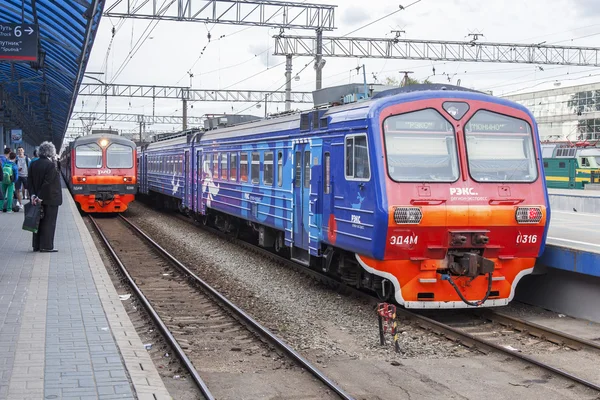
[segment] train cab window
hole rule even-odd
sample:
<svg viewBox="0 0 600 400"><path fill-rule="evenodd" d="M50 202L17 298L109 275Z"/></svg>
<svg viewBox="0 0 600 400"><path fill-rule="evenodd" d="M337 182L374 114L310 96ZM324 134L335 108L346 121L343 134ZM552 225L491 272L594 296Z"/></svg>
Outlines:
<svg viewBox="0 0 600 400"><path fill-rule="evenodd" d="M559 162L559 168L566 168L566 163L564 162Z"/></svg>
<svg viewBox="0 0 600 400"><path fill-rule="evenodd" d="M266 185L271 186L273 185L274 175L273 163L274 161L273 156L274 158L274 153L270 151L264 153L263 179L263 183Z"/></svg>
<svg viewBox="0 0 600 400"><path fill-rule="evenodd" d="M243 151L240 155L240 181L243 182L248 182L248 153L244 152Z"/></svg>
<svg viewBox="0 0 600 400"><path fill-rule="evenodd" d="M237 181L238 161L238 154L236 153L231 153L230 157L230 161L229 178L232 181Z"/></svg>
<svg viewBox="0 0 600 400"><path fill-rule="evenodd" d="M260 153L256 152L252 152L251 171L251 182L254 184L258 184L259 182L260 166Z"/></svg>
<svg viewBox="0 0 600 400"><path fill-rule="evenodd" d="M331 185L330 181L331 177L330 156L330 152L326 152L324 155L324 194L330 194L331 192Z"/></svg>
<svg viewBox="0 0 600 400"><path fill-rule="evenodd" d="M465 126L465 137L469 171L474 180L480 182L532 182L537 179L538 174L531 127L526 121L516 118L484 110L478 110Z"/></svg>
<svg viewBox="0 0 600 400"><path fill-rule="evenodd" d="M304 188L310 188L311 168L311 155L310 151L305 151L304 154Z"/></svg>
<svg viewBox="0 0 600 400"><path fill-rule="evenodd" d="M122 145L117 143L113 143L109 145L106 151L107 167L110 168L133 168L133 148L128 146Z"/></svg>
<svg viewBox="0 0 600 400"><path fill-rule="evenodd" d="M220 161L221 169L221 179L226 180L228 179L228 161L227 156L228 158L228 153L221 153L220 157L221 157Z"/></svg>
<svg viewBox="0 0 600 400"><path fill-rule="evenodd" d="M582 158L581 159L581 166L584 167L590 167L590 163L588 159L584 157Z"/></svg>
<svg viewBox="0 0 600 400"><path fill-rule="evenodd" d="M432 108L392 116L386 119L383 124L388 175L393 180L399 182L455 182L459 177L459 164L455 133L451 124L437 111Z"/></svg>
<svg viewBox="0 0 600 400"><path fill-rule="evenodd" d="M277 160L277 185L278 187L282 187L283 179L283 152L279 150Z"/></svg>
<svg viewBox="0 0 600 400"><path fill-rule="evenodd" d="M363 133L358 135L350 135L345 137L345 150L346 170L345 175L348 180L370 180L370 171L367 138Z"/></svg>
<svg viewBox="0 0 600 400"><path fill-rule="evenodd" d="M220 155L220 153L216 153L212 155L213 159L213 165L212 169L213 175L213 179L218 179L219 177L219 170L218 159Z"/></svg>
<svg viewBox="0 0 600 400"><path fill-rule="evenodd" d="M75 147L76 167L79 168L92 168L96 169L102 167L102 149L98 144L94 143L89 143L80 145Z"/></svg>

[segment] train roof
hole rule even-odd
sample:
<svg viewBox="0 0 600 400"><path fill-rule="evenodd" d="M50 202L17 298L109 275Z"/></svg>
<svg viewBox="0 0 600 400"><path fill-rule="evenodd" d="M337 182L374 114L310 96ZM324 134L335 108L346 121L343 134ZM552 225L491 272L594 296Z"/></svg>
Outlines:
<svg viewBox="0 0 600 400"><path fill-rule="evenodd" d="M90 143L96 143L102 139L107 139L112 143L116 143L124 145L130 147L135 148L136 146L134 142L128 139L118 135L111 134L107 134L101 133L103 134L97 134L82 136L79 137L70 143L70 146L73 146Z"/></svg>
<svg viewBox="0 0 600 400"><path fill-rule="evenodd" d="M300 128L303 116L313 113L321 120L327 120L328 125L344 122L356 121L367 118L371 112L377 111L393 102L402 101L411 101L440 97L486 101L491 101L521 110L533 117L527 108L517 103L477 91L457 86L440 84L428 84L424 85L415 85L384 91L376 94L373 98L363 101L325 108L318 108L277 117L244 123L228 127L220 128L199 133L197 138L202 142L206 142L237 137L244 137L268 133L289 131ZM162 140L148 145L148 149L155 149L174 146L189 142L192 134L187 134L172 139Z"/></svg>

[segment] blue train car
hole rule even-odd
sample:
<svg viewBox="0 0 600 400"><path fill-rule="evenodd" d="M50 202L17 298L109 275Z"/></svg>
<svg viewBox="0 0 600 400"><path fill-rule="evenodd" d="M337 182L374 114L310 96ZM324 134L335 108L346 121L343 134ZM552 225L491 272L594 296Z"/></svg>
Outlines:
<svg viewBox="0 0 600 400"><path fill-rule="evenodd" d="M401 305L417 308L445 308L506 305L512 298L518 281L533 270L535 260L543 250L549 215L537 126L530 112L518 104L461 88L413 87L383 93L368 101L288 115L219 129L184 133L179 137L150 144L142 153L142 190L165 199L187 213L226 232L245 230L257 236L259 245L287 255L299 263L340 277L347 284L376 291L382 299L394 298Z"/></svg>

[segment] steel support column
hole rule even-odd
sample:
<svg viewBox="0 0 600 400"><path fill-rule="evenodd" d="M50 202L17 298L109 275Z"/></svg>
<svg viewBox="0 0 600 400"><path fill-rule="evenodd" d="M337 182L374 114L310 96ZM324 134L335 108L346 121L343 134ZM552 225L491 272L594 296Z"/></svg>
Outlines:
<svg viewBox="0 0 600 400"><path fill-rule="evenodd" d="M292 56L286 56L286 63L285 76L286 80L285 99L285 111L291 111L291 105L292 77Z"/></svg>

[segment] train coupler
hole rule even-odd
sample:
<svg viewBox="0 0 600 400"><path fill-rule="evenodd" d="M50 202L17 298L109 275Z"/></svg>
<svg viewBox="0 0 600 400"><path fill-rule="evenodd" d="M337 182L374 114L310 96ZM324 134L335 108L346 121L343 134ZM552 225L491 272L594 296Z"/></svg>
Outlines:
<svg viewBox="0 0 600 400"><path fill-rule="evenodd" d="M454 275L465 276L474 278L480 275L484 275L493 272L495 268L495 262L476 253L466 252L468 253L454 254L448 255L448 263L449 269Z"/></svg>

